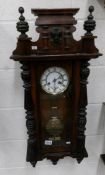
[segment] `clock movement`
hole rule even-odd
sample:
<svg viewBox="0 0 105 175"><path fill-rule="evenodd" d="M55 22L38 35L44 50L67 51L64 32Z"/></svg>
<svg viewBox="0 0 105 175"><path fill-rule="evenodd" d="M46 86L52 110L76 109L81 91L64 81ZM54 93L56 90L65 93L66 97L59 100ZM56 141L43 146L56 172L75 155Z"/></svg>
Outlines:
<svg viewBox="0 0 105 175"><path fill-rule="evenodd" d="M17 30L21 33L18 39L16 48L13 52L11 59L18 61L22 64L21 69L22 69L21 76L24 82L24 107L26 111L26 125L28 130L27 157L27 161L31 162L34 167L38 160L42 160L43 158L47 158L51 160L55 165L59 159L66 156L70 156L77 159L79 164L83 159L83 158L88 156L85 146L85 128L86 122L87 90L87 79L90 73L89 68L89 59L95 59L101 55L98 50L95 46L94 41L96 37L91 33L95 29L96 23L92 14L94 7L90 5L89 10L89 15L87 19L84 23L84 29L86 32L84 36L78 41L73 38L73 33L76 29L75 26L77 22L73 16L80 10L78 9L32 9L32 13L37 16L36 23L35 21L36 28L36 32L40 33L37 41L32 41L32 39L25 33L29 30L29 26L25 19L24 15L23 17L24 10L21 6L19 9L20 16L17 25Z"/></svg>

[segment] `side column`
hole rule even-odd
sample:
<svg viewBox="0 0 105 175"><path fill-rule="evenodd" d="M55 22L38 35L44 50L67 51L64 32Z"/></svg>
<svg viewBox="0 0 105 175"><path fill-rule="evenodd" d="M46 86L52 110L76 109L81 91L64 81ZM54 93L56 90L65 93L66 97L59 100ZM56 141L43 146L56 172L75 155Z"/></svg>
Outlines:
<svg viewBox="0 0 105 175"><path fill-rule="evenodd" d="M22 62L21 63L22 65L21 70L22 68L21 76L24 83L23 88L24 86L24 107L26 111L26 124L28 132L27 132L29 137L28 139L27 152L27 156L26 160L30 162L34 167L37 161L37 151L38 153L37 144L36 134L35 129L36 131L34 112L32 99L31 90L31 77L30 68L30 64L25 62L26 63Z"/></svg>
<svg viewBox="0 0 105 175"><path fill-rule="evenodd" d="M86 108L88 103L87 100L87 79L89 75L90 71L88 67L89 65L88 61L85 61L81 63L80 78L81 76L80 81L80 104L78 117L77 124L78 124L77 131L78 129L77 134L78 132L77 137L77 160L79 164L81 162L83 158L88 156L87 152L85 148L85 133L86 127L85 129L86 121L86 117L87 111L86 113L87 108Z"/></svg>

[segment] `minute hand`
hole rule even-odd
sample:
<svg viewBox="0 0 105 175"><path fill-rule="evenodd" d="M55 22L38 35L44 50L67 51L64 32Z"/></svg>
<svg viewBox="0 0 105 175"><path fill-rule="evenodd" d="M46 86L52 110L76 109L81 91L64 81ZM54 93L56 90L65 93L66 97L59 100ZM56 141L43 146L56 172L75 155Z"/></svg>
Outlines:
<svg viewBox="0 0 105 175"><path fill-rule="evenodd" d="M59 77L55 79L57 82L58 79L62 79L61 78L60 74Z"/></svg>

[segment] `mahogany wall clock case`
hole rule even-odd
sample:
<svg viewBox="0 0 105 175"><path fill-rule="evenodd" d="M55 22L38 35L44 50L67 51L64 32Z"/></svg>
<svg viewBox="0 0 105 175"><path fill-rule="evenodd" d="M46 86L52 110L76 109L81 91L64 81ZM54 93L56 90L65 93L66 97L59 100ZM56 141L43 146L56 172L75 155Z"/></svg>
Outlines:
<svg viewBox="0 0 105 175"><path fill-rule="evenodd" d="M81 40L77 41L73 38L73 33L76 29L75 26L77 22L73 16L80 10L78 9L32 9L32 13L37 16L36 23L35 21L36 30L39 34L39 39L35 42L25 33L29 30L29 26L25 19L23 15L24 10L21 6L19 9L20 16L17 25L17 30L21 33L18 39L16 48L13 52L11 59L18 61L22 64L21 69L22 69L21 76L23 80L24 84L24 107L26 111L26 124L28 131L27 155L27 159L34 167L38 160L41 160L46 157L56 164L59 159L66 156L70 156L77 159L79 163L83 160L83 158L88 156L85 146L85 133L86 117L87 95L87 79L90 73L89 68L89 60L97 58L101 55L98 50L95 46L94 41L97 36L93 36L92 32L95 28L96 24L93 17L92 12L94 11L94 7L90 5L89 10L89 15L87 19L84 23L85 35L81 37Z"/></svg>

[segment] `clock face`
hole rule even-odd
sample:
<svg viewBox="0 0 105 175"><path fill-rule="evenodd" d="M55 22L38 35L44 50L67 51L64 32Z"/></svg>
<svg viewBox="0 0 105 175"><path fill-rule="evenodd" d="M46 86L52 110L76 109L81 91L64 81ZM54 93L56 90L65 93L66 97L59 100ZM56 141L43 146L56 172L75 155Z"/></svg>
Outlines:
<svg viewBox="0 0 105 175"><path fill-rule="evenodd" d="M55 95L59 94L65 91L67 88L69 84L69 78L67 73L63 68L59 67L51 67L47 69L46 69L44 73L42 74L40 82L41 84L42 89L46 92L50 94Z"/></svg>

